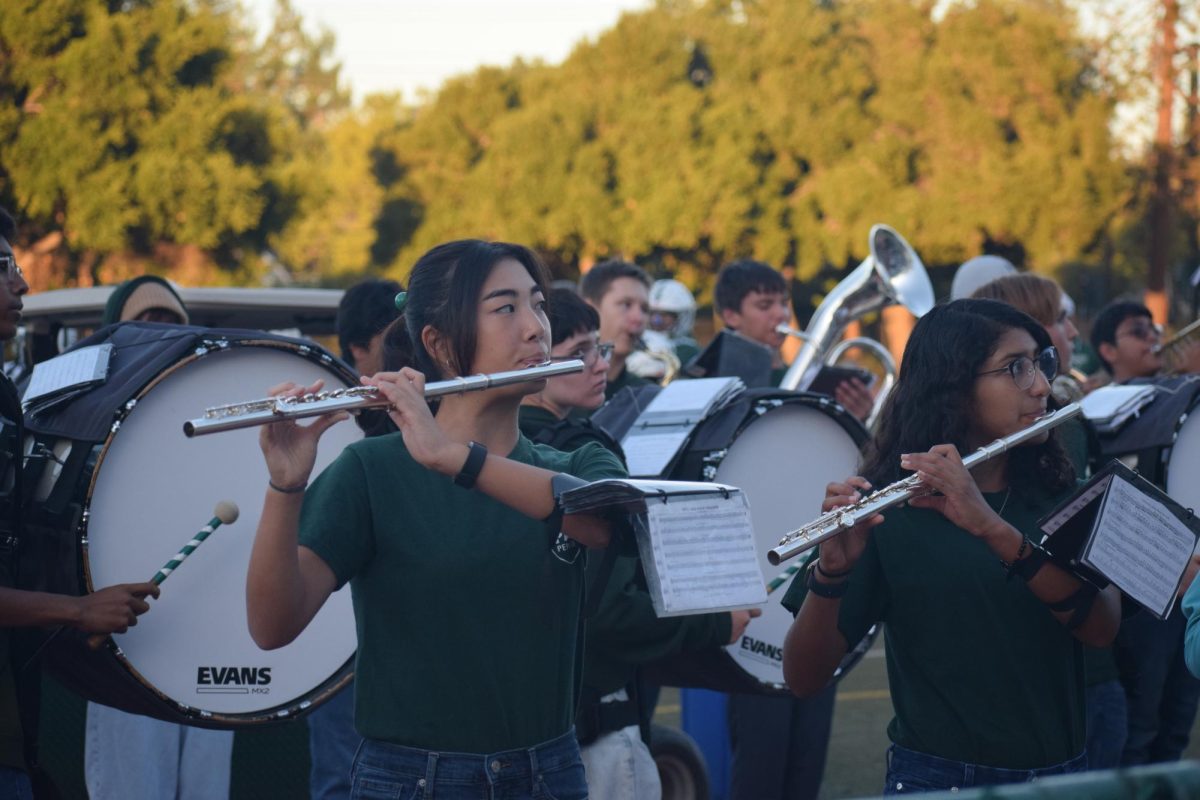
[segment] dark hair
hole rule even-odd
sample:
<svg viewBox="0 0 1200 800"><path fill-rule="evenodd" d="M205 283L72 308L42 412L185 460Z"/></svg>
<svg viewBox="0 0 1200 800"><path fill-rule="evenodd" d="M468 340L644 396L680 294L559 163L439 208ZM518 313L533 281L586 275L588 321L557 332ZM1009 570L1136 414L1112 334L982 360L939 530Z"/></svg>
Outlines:
<svg viewBox="0 0 1200 800"><path fill-rule="evenodd" d="M464 376L470 368L476 352L478 303L481 291L494 266L503 259L511 258L521 263L544 293L548 284L548 271L534 252L520 245L478 240L459 240L438 245L424 254L415 264L410 276L406 303L401 318L406 329L408 354L404 353L404 339L394 330L385 336L384 359L385 369L394 370L408 365L424 374L429 382L445 378L435 359L425 348L421 334L427 325L449 338L451 367Z"/></svg>
<svg viewBox="0 0 1200 800"><path fill-rule="evenodd" d="M787 285L783 275L764 262L747 259L732 262L722 267L718 275L714 293L715 304L718 312L728 310L740 313L741 305L745 297L750 293L755 291L767 294L787 294Z"/></svg>
<svg viewBox="0 0 1200 800"><path fill-rule="evenodd" d="M15 220L9 212L4 208L0 206L0 236L10 241L15 236L17 229Z"/></svg>
<svg viewBox="0 0 1200 800"><path fill-rule="evenodd" d="M1008 304L986 299L961 299L932 309L918 321L908 341L899 373L900 377L881 412L879 428L867 448L861 473L878 489L905 476L899 464L902 453L923 452L940 443L954 444L964 456L972 411L972 394L978 372L995 350L1002 335L1013 328L1027 331L1040 349L1051 346L1049 335L1035 320ZM1052 492L1068 488L1076 479L1073 467L1059 441L1055 430L1044 444L1012 450L1007 469L1009 482Z"/></svg>
<svg viewBox="0 0 1200 800"><path fill-rule="evenodd" d="M548 301L548 316L551 327L551 345L556 345L579 333L590 333L599 329L600 323L599 313L573 290L562 288L551 289Z"/></svg>
<svg viewBox="0 0 1200 800"><path fill-rule="evenodd" d="M618 259L610 259L595 265L585 273L580 282L580 292L584 298L598 306L614 281L620 278L632 278L639 281L649 288L651 284L648 274L640 267L630 262Z"/></svg>
<svg viewBox="0 0 1200 800"><path fill-rule="evenodd" d="M1100 344L1116 344L1116 329L1127 319L1133 317L1142 317L1153 320L1150 310L1140 303L1127 301L1117 301L1103 308L1093 323L1090 338L1093 349L1107 371L1112 373L1112 365L1100 354Z"/></svg>
<svg viewBox="0 0 1200 800"><path fill-rule="evenodd" d="M403 290L402 285L394 280L376 279L367 279L347 289L339 303L336 321L336 330L343 360L356 367L351 346L365 347L399 315L395 302L396 295Z"/></svg>

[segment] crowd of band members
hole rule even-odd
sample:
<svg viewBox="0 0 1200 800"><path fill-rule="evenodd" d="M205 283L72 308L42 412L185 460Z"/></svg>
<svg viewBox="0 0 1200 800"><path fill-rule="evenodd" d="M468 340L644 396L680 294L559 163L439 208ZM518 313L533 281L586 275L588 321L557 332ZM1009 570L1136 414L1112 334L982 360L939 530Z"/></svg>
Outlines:
<svg viewBox="0 0 1200 800"><path fill-rule="evenodd" d="M608 519L557 515L551 479L559 472L589 479L625 474L621 446L587 416L623 388L648 384L632 370L648 337L667 344L685 364L700 351L690 334L696 304L677 280L654 283L638 265L618 259L594 265L576 288L552 288L537 255L518 245L463 241L438 246L416 263L407 293L392 281L368 281L347 291L337 318L343 359L393 401L393 410L359 416L367 436L320 476L309 475L320 434L341 417L262 430L270 480L248 580L249 625L261 647L278 647L294 638L335 588L352 585L360 646L357 684L309 715L313 798L372 796L371 792L421 788L442 794L500 785L535 797L654 798L662 793L647 740L658 688L642 678L642 668L663 658L713 649L738 640L756 611L657 619L636 556L586 557L585 548L603 548L615 534ZM816 798L823 774L836 691L828 680L844 651L874 622L884 621L893 718L886 793L1025 780L1039 775L1179 759L1186 745L1200 691L1184 660L1200 670L1200 628L1184 632L1185 613L1162 622L1140 613L1121 621L1115 590L1097 592L1029 549L1033 523L1090 468L1089 437L1081 422L969 475L955 453L1027 425L1036 413L1079 396L1086 387L1066 380L1076 335L1070 301L1055 283L985 257L961 269L952 291L963 295L919 320L859 476L834 476L824 506L830 509L913 470L942 492L830 540L794 581L782 602L798 616L786 644L785 672L797 697L730 696L731 798ZM229 734L170 725L90 705L87 779L93 797L222 796L229 779ZM6 670L0 673L0 795L29 798L32 753L24 748L17 703L36 694L11 667L21 629L67 624L90 633L122 632L159 592L151 584L116 586L77 599L20 591L6 573L0 591ZM773 386L785 372L780 326L792 322L789 283L770 265L743 259L720 270L713 295L721 325L771 351ZM1160 333L1140 303L1113 303L1092 323L1091 346L1114 382L1158 375ZM584 372L518 388L425 402L420 390L426 379L523 367L546 359L582 358ZM139 279L115 292L108 322L137 319L186 324L188 314L167 282ZM0 340L13 337L26 285L12 254L13 220L0 213L0 258L5 264ZM464 536L478 553L471 590L451 593L436 583ZM872 411L872 390L851 378L834 389L837 401L861 420ZM454 639L457 653L442 660L407 653L401 644L425 636ZM0 412L19 433L21 416L15 388L5 380ZM399 627L381 608L430 607ZM1200 604L1193 592L1182 600L1189 614ZM414 505L454 512L412 514Z"/></svg>

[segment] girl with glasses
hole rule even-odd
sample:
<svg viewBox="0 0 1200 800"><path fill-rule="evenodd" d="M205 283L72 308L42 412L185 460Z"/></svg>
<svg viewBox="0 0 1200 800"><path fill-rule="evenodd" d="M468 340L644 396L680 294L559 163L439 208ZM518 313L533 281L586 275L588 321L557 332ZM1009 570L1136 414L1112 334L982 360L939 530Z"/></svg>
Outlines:
<svg viewBox="0 0 1200 800"><path fill-rule="evenodd" d="M541 387L536 382L441 398L432 411L423 394L425 380L526 368L545 362L550 348L545 269L531 250L515 245L468 240L444 244L426 253L413 268L403 311L409 366L363 379L387 396L399 432L351 444L309 487L318 437L345 414L324 416L308 427L285 421L264 427L260 439L271 478L246 580L250 634L264 648L280 647L298 636L333 591L350 582L357 628L355 727L364 739L354 763L351 797L587 797L584 772L572 726L579 693L585 561L579 544L606 544L609 524L598 517L557 515L553 486L559 472L590 480L625 475L617 458L594 443L567 454L532 443L518 432L518 411L522 396ZM295 394L320 388L283 386L276 393Z"/></svg>
<svg viewBox="0 0 1200 800"><path fill-rule="evenodd" d="M1058 352L1060 373L1051 383L1053 397L1063 404L1081 399L1084 387L1065 373L1071 361L1074 339L1078 334L1065 307L1062 290L1054 280L1029 273L1001 277L975 291L974 297L992 299L1007 303L1030 316L1043 326ZM1128 710L1125 690L1120 681L1112 647L1094 648L1085 648L1087 746L1089 769L1109 769L1119 765L1127 736ZM1085 417L1079 416L1056 429L1079 476L1086 476L1090 463L1101 457L1095 431Z"/></svg>
<svg viewBox="0 0 1200 800"><path fill-rule="evenodd" d="M1036 521L1076 486L1074 471L1053 431L967 472L960 455L1027 427L1051 407L1049 384L1057 367L1045 328L1011 306L990 300L960 300L934 309L918 322L906 348L896 389L889 398L859 475L829 485L823 510L851 504L871 491L915 472L938 494L914 499L821 544L818 556L793 584L783 603L798 614L785 643L784 672L790 688L803 697L823 689L851 642L858 642L872 623L883 622L893 707L885 795L1024 781L1086 768L1082 644L1109 645L1119 622L1119 599L1114 588L1098 592L1047 560L1037 541Z"/></svg>

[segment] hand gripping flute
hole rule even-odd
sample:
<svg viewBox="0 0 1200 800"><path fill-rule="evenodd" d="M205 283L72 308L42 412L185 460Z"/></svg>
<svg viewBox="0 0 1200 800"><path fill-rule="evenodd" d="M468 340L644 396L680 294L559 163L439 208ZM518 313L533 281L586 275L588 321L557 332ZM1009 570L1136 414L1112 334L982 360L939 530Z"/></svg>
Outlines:
<svg viewBox="0 0 1200 800"><path fill-rule="evenodd" d="M389 403L373 386L357 386L295 397L268 398L207 408L203 417L187 421L182 425L185 435L190 437L273 423L289 419L300 419L340 411L356 412L363 409L388 407ZM573 359L518 370L458 377L426 384L424 394L426 400L451 394L489 389L518 383L536 381L562 375L582 372L585 367L583 360Z"/></svg>
<svg viewBox="0 0 1200 800"><path fill-rule="evenodd" d="M933 493L914 474L873 493L854 504L830 510L808 524L784 535L776 546L768 552L768 561L775 566L817 546L822 542L889 508L900 504L914 497ZM1078 415L1081 411L1080 403L1071 403L1055 412L1042 417L1026 428L982 447L962 460L968 470Z"/></svg>

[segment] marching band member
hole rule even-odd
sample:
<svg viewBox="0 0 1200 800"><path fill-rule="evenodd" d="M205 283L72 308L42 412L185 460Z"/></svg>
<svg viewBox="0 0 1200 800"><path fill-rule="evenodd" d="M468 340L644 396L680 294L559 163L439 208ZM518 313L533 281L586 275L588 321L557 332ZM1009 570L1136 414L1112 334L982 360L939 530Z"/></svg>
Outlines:
<svg viewBox="0 0 1200 800"><path fill-rule="evenodd" d="M626 365L626 360L638 347L645 329L649 310L648 296L650 280L644 270L632 263L620 260L609 260L595 265L583 275L580 284L580 292L584 299L597 310L600 318L600 340L614 344L609 364L606 400L625 387L648 385L648 381L632 373Z"/></svg>
<svg viewBox="0 0 1200 800"><path fill-rule="evenodd" d="M1059 373L1050 386L1056 402L1064 404L1077 400L1082 396L1082 388L1067 374L1073 355L1073 340L1078 334L1067 309L1065 296L1056 281L1030 273L1005 276L982 286L974 292L973 297L1004 302L1027 314L1042 325L1059 355ZM1127 703L1111 647L1093 648L1085 648L1087 749L1089 769L1109 769L1119 765L1127 734ZM1085 476L1094 455L1091 444L1096 439L1087 420L1081 416L1066 422L1057 429L1078 476Z"/></svg>
<svg viewBox="0 0 1200 800"><path fill-rule="evenodd" d="M1128 727L1121 763L1126 766L1179 760L1187 746L1200 702L1200 681L1190 673L1184 660L1184 614L1176 613L1162 621L1144 612L1125 619L1115 646L1116 657L1127 699ZM1164 360L1158 350L1162 335L1147 308L1136 302L1115 302L1103 308L1092 326L1091 341L1105 368L1117 384L1160 375Z"/></svg>
<svg viewBox="0 0 1200 800"><path fill-rule="evenodd" d="M919 320L908 343L896 387L889 398L860 476L829 485L824 510L852 504L864 494L913 472L939 494L920 497L823 542L805 574L791 586L783 604L798 614L785 641L784 670L789 687L802 697L823 691L844 654L875 622L884 621L889 682L894 707L885 794L895 794L1032 780L1038 776L1077 771L1086 768L1083 665L1080 644L1107 646L1119 625L1119 598L1114 586L1099 592L1048 561L1043 550L1031 544L1038 517L1075 486L1074 470L1053 433L967 471L959 455L1026 427L1045 412L1058 362L1045 328L1009 305L987 300L962 300L935 308Z"/></svg>
<svg viewBox="0 0 1200 800"><path fill-rule="evenodd" d="M395 299L403 287L395 280L367 279L348 288L339 302L335 327L342 359L360 375L373 375L384 370L384 338L390 323L399 316ZM354 695L352 682L307 717L309 737L310 767L310 800L338 800L349 796L351 766L361 738L354 729L353 710ZM382 435L397 430L388 416L380 410L357 415L356 421L368 435Z"/></svg>
<svg viewBox="0 0 1200 800"><path fill-rule="evenodd" d="M606 570L603 558L588 559L588 589L600 593L587 624L582 700L576 722L591 800L655 800L661 796L661 782L641 727L648 723L651 710L638 689L638 667L677 654L717 648L738 641L756 610L658 618L636 557L616 555L603 586L595 586ZM584 373L547 379L544 390L524 397L520 413L520 428L529 439L563 450L574 450L592 440L620 455L619 445L588 420L575 417L574 411L590 412L602 404L610 346L599 342L597 311L569 289L552 290L549 309L554 359L582 358L588 366Z"/></svg>
<svg viewBox="0 0 1200 800"><path fill-rule="evenodd" d="M526 368L546 361L550 337L545 313L546 271L532 251L516 245L467 240L440 245L422 256L412 270L404 316L414 358L413 366L363 379L387 397L399 433L357 441L308 487L320 434L345 415L329 415L306 427L288 421L264 427L260 438L271 479L247 575L247 604L251 635L264 648L282 647L301 632L335 588L351 583L359 645L356 663L355 725L365 740L355 760L352 797L423 793L451 798L493 789L514 797L584 798L588 793L572 724L579 688L584 561L579 543L607 544L609 523L596 517L558 515L551 481L561 472L590 480L624 475L618 459L594 443L567 454L531 443L517 431L521 396L539 387L532 383L440 398L434 414L423 397L425 379ZM300 394L307 388L286 385L276 391Z"/></svg>
<svg viewBox="0 0 1200 800"><path fill-rule="evenodd" d="M815 697L803 699L745 694L731 694L727 706L732 755L731 796L734 800L816 799L823 776L834 707L835 690L832 685ZM776 387L787 370L779 350L786 336L776 329L791 319L784 276L763 262L740 260L722 267L715 288L716 306L726 327L771 350L773 360L770 384ZM860 399L858 409L868 415L873 402L865 386L855 379L837 386L838 400L849 405Z"/></svg>

